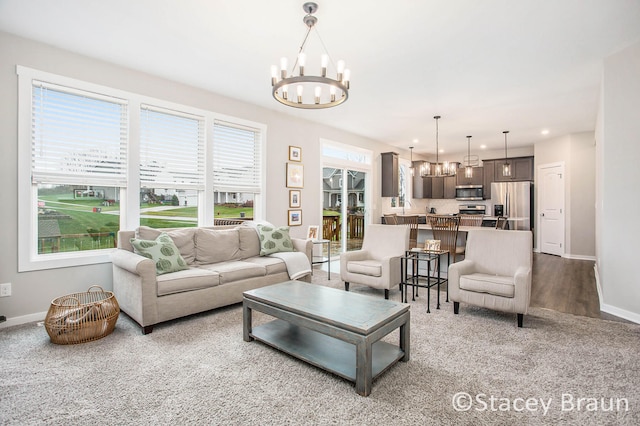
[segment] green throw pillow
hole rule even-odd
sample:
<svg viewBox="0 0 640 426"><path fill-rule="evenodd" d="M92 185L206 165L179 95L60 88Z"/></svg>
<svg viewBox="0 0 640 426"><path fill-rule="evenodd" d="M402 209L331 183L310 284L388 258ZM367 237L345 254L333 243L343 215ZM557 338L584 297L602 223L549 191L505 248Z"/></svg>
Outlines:
<svg viewBox="0 0 640 426"><path fill-rule="evenodd" d="M178 249L173 241L167 233L163 232L154 240L146 240L133 238L129 240L132 245L135 253L153 260L155 262L157 275L188 269L187 264L180 254Z"/></svg>
<svg viewBox="0 0 640 426"><path fill-rule="evenodd" d="M257 227L261 247L260 256L264 256L280 252L289 252L294 251L292 242L289 233L289 227L276 227L258 224Z"/></svg>

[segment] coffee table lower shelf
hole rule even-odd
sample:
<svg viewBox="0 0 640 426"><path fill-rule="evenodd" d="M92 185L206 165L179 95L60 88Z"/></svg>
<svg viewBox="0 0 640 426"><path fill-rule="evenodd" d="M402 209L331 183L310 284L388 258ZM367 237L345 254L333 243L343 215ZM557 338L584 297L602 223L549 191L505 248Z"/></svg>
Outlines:
<svg viewBox="0 0 640 426"><path fill-rule="evenodd" d="M356 345L338 339L307 328L295 325L283 320L277 319L254 327L251 333L251 337L299 359L351 381L356 381ZM374 379L384 372L390 367L405 356L404 352L397 346L381 341L376 341L372 346L372 375Z"/></svg>

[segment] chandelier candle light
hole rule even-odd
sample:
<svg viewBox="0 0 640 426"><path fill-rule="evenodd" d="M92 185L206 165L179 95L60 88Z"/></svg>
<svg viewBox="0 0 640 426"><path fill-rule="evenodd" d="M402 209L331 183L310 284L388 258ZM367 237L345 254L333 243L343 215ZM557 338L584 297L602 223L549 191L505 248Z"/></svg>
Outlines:
<svg viewBox="0 0 640 426"><path fill-rule="evenodd" d="M436 163L424 162L421 168L421 177L438 177L451 176L455 175L458 164L457 162L448 162L446 161L442 163L439 162L439 140L438 142L439 134L438 121L442 116L433 116L436 121Z"/></svg>
<svg viewBox="0 0 640 426"><path fill-rule="evenodd" d="M320 109L333 107L341 104L348 99L348 91L350 87L350 70L345 68L344 60L339 60L335 66L336 70L336 79L327 77L327 67L331 61L325 47L325 53L321 57L321 71L320 76L305 75L306 54L304 50L310 34L318 20L313 14L318 10L318 4L311 2L305 2L302 9L307 13L302 20L307 25L308 29L299 51L298 56L290 74L287 70L288 62L286 57L281 58L279 74L277 66L273 65L271 71L272 95L278 102L291 107L306 109ZM289 99L289 92L291 87L295 87L296 100ZM299 76L293 76L297 65ZM314 96L304 97L305 93L312 93ZM315 34L320 38L316 29ZM324 45L320 39L323 49Z"/></svg>

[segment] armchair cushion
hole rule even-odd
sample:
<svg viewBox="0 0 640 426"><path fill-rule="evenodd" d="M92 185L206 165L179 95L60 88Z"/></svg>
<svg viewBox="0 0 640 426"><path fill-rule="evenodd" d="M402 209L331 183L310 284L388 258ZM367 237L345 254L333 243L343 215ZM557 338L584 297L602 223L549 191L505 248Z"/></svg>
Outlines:
<svg viewBox="0 0 640 426"><path fill-rule="evenodd" d="M492 294L497 296L508 297L514 297L514 281L513 277L493 275L478 273L473 273L475 274L464 275L460 277L459 287L464 290L482 293Z"/></svg>
<svg viewBox="0 0 640 426"><path fill-rule="evenodd" d="M352 261L347 263L347 268L348 272L376 277L380 277L382 274L382 262L375 260L362 260L358 261Z"/></svg>

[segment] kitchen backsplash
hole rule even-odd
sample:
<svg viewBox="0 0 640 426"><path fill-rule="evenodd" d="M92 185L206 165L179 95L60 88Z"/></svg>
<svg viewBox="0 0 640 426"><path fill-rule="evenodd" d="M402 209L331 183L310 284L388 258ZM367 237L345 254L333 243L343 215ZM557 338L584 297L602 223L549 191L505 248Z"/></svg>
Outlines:
<svg viewBox="0 0 640 426"><path fill-rule="evenodd" d="M455 200L456 199L416 199L411 201L411 206L404 209L404 214L426 214L431 208L435 208L437 214L457 214L459 210L459 205L473 204L474 205L486 205L488 215L491 210L491 203L489 200L468 202ZM390 207L390 198L383 198L383 206L382 213L393 213L402 214L402 209L397 207Z"/></svg>

